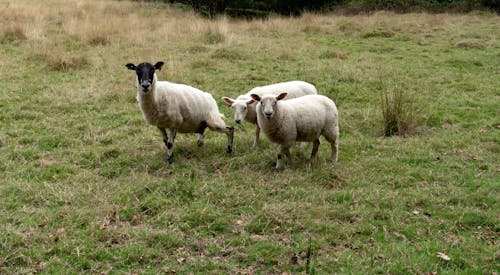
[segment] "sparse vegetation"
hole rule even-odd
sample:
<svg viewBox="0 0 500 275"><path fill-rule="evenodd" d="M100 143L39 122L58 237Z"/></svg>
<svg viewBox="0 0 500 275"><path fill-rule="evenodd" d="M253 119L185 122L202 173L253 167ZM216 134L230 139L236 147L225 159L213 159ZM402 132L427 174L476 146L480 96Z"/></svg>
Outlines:
<svg viewBox="0 0 500 275"><path fill-rule="evenodd" d="M484 43L478 40L471 39L473 40L467 40L458 42L456 45L457 48L468 49L483 49L486 47Z"/></svg>
<svg viewBox="0 0 500 275"><path fill-rule="evenodd" d="M384 121L384 132L385 136L400 135L406 136L414 133L416 125L415 116L415 103L408 91L403 90L400 86L388 88L391 90L381 90L381 108Z"/></svg>
<svg viewBox="0 0 500 275"><path fill-rule="evenodd" d="M256 20L209 19L159 2L54 0L40 1L0 0L0 270L1 274L24 273L70 274L75 273L195 273L262 274L404 273L498 273L499 201L500 118L498 111L500 21L498 16L484 12L462 15L413 13L404 15L387 12L352 16L304 14L296 18L272 17ZM260 150L251 149L254 127L245 124L236 131L233 156L221 152L227 137L208 131L203 149L196 146L196 135L179 135L176 140L176 161L172 167L164 163L166 151L157 130L143 121L135 97L134 78L124 64L160 60L167 62L157 77L198 87L219 98L223 95L234 97L259 85L296 79L314 83L320 92L334 100L339 110L341 136L338 165L331 167L329 144L322 140L315 163L307 165L310 149L297 146L291 150L293 160L282 173L274 171L276 147L263 139ZM403 109L395 117L404 122L404 113L410 110L411 134L385 136L380 92L387 92L388 99L402 91L401 103L415 103L414 109ZM231 125L231 111L219 100L220 109Z"/></svg>

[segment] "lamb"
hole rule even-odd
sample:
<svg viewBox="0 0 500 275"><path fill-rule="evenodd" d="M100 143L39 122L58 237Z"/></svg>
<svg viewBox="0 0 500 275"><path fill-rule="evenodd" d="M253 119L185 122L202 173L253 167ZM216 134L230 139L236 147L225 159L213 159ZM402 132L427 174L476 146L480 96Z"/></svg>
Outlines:
<svg viewBox="0 0 500 275"><path fill-rule="evenodd" d="M136 72L137 99L139 107L145 120L150 124L157 127L163 135L163 140L168 150L166 162L170 164L173 162L173 145L177 132L182 133L198 133L198 146L202 146L204 130L208 127L212 130L224 133L228 136L228 143L226 151L231 154L232 149L234 130L233 126L226 126L223 120L223 115L219 113L218 107L212 95L208 93L187 85L173 83L166 81L158 81L156 71L161 69L164 63L160 61L153 65L146 62L136 65L132 63L125 64L127 68ZM167 135L166 129L169 129L171 136Z"/></svg>
<svg viewBox="0 0 500 275"><path fill-rule="evenodd" d="M239 96L236 99L232 99L228 97L222 97L223 101L233 109L235 122L239 124L244 120L245 120L256 125L254 142L253 143L253 148L258 147L260 130L257 121L256 107L255 100L252 99L250 95L255 94L261 96L268 94L276 96L280 94L282 91L286 90L288 94L286 99L296 98L302 96L310 94L317 94L317 90L315 86L309 83L302 81L288 81L290 82L285 82L268 85L266 86L256 87L252 89L247 93Z"/></svg>
<svg viewBox="0 0 500 275"><path fill-rule="evenodd" d="M287 93L282 93L278 96L268 95L260 96L256 94L251 94L251 98L259 102L256 107L258 125L271 142L278 143L281 147L277 157L276 170L282 167L281 159L284 154L291 160L289 149L296 141L302 141L313 142L313 146L311 154L311 162L317 153L320 143L319 138L322 134L331 145L332 151L331 157L334 164L338 159L339 133L338 112L335 103L327 97L320 95L310 95L288 100L283 100L287 95Z"/></svg>

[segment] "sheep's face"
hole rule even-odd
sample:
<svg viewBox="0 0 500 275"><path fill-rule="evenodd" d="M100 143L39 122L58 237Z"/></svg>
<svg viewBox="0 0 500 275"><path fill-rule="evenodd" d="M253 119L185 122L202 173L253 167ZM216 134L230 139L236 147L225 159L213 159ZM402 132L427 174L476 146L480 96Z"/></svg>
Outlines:
<svg viewBox="0 0 500 275"><path fill-rule="evenodd" d="M248 100L237 99L235 100L227 97L223 97L224 102L230 106L234 114L234 121L239 124L243 121L246 116L248 112L248 105L252 104L256 101L252 99Z"/></svg>
<svg viewBox="0 0 500 275"><path fill-rule="evenodd" d="M255 94L250 95L254 100L259 101L261 105L260 110L260 111L267 119L271 119L276 112L277 110L277 103L278 101L283 99L286 97L287 93L282 93L276 97L269 95L268 95L261 97Z"/></svg>
<svg viewBox="0 0 500 275"><path fill-rule="evenodd" d="M131 70L135 70L137 75L136 82L137 87L143 92L146 93L152 90L156 80L155 77L155 71L160 70L164 63L160 61L153 65L147 62L141 63L136 66L134 64L130 63L127 64L126 67Z"/></svg>

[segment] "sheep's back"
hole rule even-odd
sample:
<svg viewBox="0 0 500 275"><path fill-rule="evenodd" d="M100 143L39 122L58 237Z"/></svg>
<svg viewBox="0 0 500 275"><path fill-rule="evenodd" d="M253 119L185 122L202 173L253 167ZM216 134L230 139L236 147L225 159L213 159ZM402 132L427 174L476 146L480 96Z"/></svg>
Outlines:
<svg viewBox="0 0 500 275"><path fill-rule="evenodd" d="M286 99L290 99L300 97L306 95L313 94L317 94L317 91L314 85L303 81L291 81L287 82L282 82L264 86L256 87L249 91L246 95L255 94L262 96L271 94L277 96L280 94L285 92L288 93Z"/></svg>
<svg viewBox="0 0 500 275"><path fill-rule="evenodd" d="M166 116L174 121L173 123L179 123L177 126L179 132L193 132L197 131L201 123L206 121L210 115L220 114L219 113L217 105L211 94L202 91L191 86L180 84L160 82L158 89L158 95L163 98L157 102L166 102L167 106L163 109L167 110Z"/></svg>
<svg viewBox="0 0 500 275"><path fill-rule="evenodd" d="M327 128L336 127L337 123L337 110L335 104L331 100L324 96L316 95L310 95L279 102L280 103L279 109L286 114L283 116L290 116L294 122L297 133L296 141L312 141L318 138L321 134L321 132Z"/></svg>

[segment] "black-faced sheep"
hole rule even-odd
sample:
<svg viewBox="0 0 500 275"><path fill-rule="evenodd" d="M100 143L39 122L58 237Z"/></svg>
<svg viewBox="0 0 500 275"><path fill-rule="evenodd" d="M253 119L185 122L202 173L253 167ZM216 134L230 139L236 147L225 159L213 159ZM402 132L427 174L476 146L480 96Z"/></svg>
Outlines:
<svg viewBox="0 0 500 275"><path fill-rule="evenodd" d="M177 132L182 133L198 133L198 145L203 146L203 136L205 128L225 133L228 137L227 152L232 152L234 128L230 126L226 126L223 120L223 116L219 112L217 104L212 95L190 86L186 85L157 80L156 71L161 69L165 62L157 62L155 65L145 62L137 65L130 63L126 64L127 68L136 72L137 99L139 106L144 118L148 123L157 127L161 132L163 136L163 140L168 150L166 161L171 164L173 160L173 145ZM168 136L166 129L171 130Z"/></svg>

